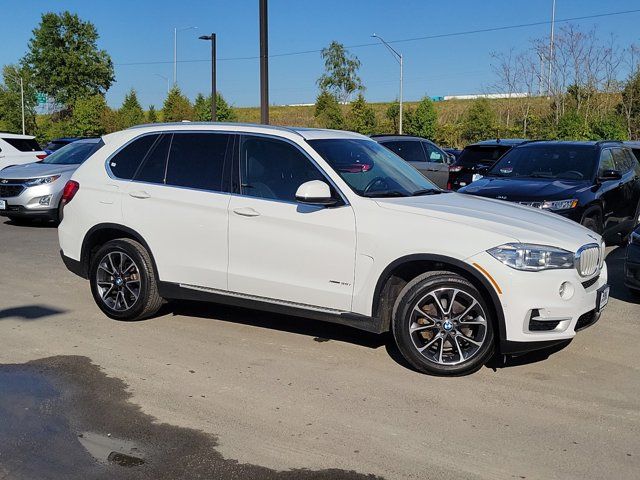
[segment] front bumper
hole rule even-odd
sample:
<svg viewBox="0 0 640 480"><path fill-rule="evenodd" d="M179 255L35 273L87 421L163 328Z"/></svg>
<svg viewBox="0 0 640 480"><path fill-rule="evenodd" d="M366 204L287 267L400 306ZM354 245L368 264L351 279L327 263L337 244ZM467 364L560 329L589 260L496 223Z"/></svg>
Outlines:
<svg viewBox="0 0 640 480"><path fill-rule="evenodd" d="M575 269L565 269L530 272L519 271L504 265L487 253L483 252L467 260L469 263L481 266L493 279L500 291L498 295L504 315L504 326L500 332L501 353L520 353L550 346L569 341L575 336L576 332L596 323L600 317L597 307L598 291L607 285L607 268L605 263L599 273L591 277L581 278ZM574 291L572 297L565 300L559 295L560 285L564 282L569 282Z"/></svg>
<svg viewBox="0 0 640 480"><path fill-rule="evenodd" d="M65 182L59 179L55 182L49 184L23 188L19 195L0 198L6 201L6 209L0 210L0 216L3 216L56 219L58 207L62 196L62 188Z"/></svg>

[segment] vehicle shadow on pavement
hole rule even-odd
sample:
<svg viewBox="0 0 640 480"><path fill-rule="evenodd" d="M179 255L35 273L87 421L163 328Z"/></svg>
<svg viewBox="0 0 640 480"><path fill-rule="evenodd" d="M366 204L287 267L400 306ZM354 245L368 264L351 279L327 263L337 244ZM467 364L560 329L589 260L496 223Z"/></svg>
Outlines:
<svg viewBox="0 0 640 480"><path fill-rule="evenodd" d="M607 265L608 273L608 282L611 288L610 293L610 297L629 303L640 304L640 297L634 296L624 284L624 268L626 252L626 247L617 247L607 255L605 260Z"/></svg>
<svg viewBox="0 0 640 480"><path fill-rule="evenodd" d="M572 342L570 340L542 349L518 355L503 355L498 353L494 354L490 360L484 366L495 371L499 369L526 365L539 362L545 361L552 355L559 352L568 346Z"/></svg>
<svg viewBox="0 0 640 480"><path fill-rule="evenodd" d="M10 220L5 218L4 224L14 227L27 228L42 228L46 229L57 228L58 224L55 222L38 219L30 219L20 220L14 219Z"/></svg>
<svg viewBox="0 0 640 480"><path fill-rule="evenodd" d="M158 316L165 314L182 315L201 318L205 318L287 332L312 337L316 342L335 341L347 342L374 349L384 346L387 341L387 336L361 331L351 327L317 320L311 320L299 317L278 314L255 310L201 302L183 301L172 301L163 306Z"/></svg>
<svg viewBox="0 0 640 480"><path fill-rule="evenodd" d="M9 319L11 318L28 321L41 319L45 317L62 314L66 310L39 305L25 305L27 306L13 307L5 309L0 309L0 320Z"/></svg>

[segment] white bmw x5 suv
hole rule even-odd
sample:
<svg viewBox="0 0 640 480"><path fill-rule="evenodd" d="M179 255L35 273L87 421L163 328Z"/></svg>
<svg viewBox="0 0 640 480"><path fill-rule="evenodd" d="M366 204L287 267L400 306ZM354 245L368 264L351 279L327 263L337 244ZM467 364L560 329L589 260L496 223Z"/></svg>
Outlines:
<svg viewBox="0 0 640 480"><path fill-rule="evenodd" d="M113 319L132 320L154 315L165 299L205 300L291 314L303 318L334 322L377 333L391 330L405 359L420 372L457 376L480 368L495 351L506 354L523 352L571 340L575 332L596 322L609 297L602 239L582 226L553 214L510 203L442 191L396 155L369 138L350 132L252 125L183 123L143 126L103 136L104 145L75 172L64 191L64 217L59 229L62 258L69 269L89 280L94 299L102 311Z"/></svg>

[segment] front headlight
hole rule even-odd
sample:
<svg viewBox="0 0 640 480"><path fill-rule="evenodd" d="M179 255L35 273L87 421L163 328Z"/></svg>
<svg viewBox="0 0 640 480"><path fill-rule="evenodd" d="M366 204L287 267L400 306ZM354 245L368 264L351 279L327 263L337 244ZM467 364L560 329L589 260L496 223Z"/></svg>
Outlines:
<svg viewBox="0 0 640 480"><path fill-rule="evenodd" d="M543 201L540 208L544 209L553 210L564 210L571 209L575 208L578 204L578 199L566 199L568 200L548 201Z"/></svg>
<svg viewBox="0 0 640 480"><path fill-rule="evenodd" d="M25 182L25 185L30 186L34 186L52 183L60 177L60 175L52 175L54 176L43 177L32 179L29 180Z"/></svg>
<svg viewBox="0 0 640 480"><path fill-rule="evenodd" d="M515 243L510 243L486 251L495 258L508 266L517 270L528 271L539 271L549 269L565 269L574 268L574 253L559 248L542 245Z"/></svg>

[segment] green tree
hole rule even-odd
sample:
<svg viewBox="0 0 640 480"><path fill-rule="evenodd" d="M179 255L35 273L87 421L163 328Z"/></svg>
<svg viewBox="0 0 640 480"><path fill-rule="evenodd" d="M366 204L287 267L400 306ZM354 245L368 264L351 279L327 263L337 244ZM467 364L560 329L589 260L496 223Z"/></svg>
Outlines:
<svg viewBox="0 0 640 480"><path fill-rule="evenodd" d="M104 134L106 130L104 124L104 117L109 110L103 95L98 94L83 98L77 99L73 106L73 113L71 117L69 135L85 137L93 136L98 136Z"/></svg>
<svg viewBox="0 0 640 480"><path fill-rule="evenodd" d="M343 129L345 126L345 120L341 108L335 95L326 90L322 90L316 99L314 116L318 125L324 128L335 129Z"/></svg>
<svg viewBox="0 0 640 480"><path fill-rule="evenodd" d="M557 129L557 137L562 140L591 140L592 134L584 117L575 110L570 110L559 118Z"/></svg>
<svg viewBox="0 0 640 480"><path fill-rule="evenodd" d="M99 37L96 27L90 22L81 20L77 15L66 11L60 14L52 13L43 14L39 26L33 30L32 37L29 43L28 52L22 60L23 65L31 71L35 88L51 97L59 104L67 106L73 105L76 99L105 93L114 81L114 71L111 59L107 52L98 48L97 41Z"/></svg>
<svg viewBox="0 0 640 480"><path fill-rule="evenodd" d="M475 100L464 116L463 125L463 136L466 142L470 143L489 138L495 135L495 114L489 102L486 98L480 98Z"/></svg>
<svg viewBox="0 0 640 480"><path fill-rule="evenodd" d="M220 92L216 92L216 120L220 122L233 122L237 121L237 115L233 108L228 104ZM199 93L195 99L194 108L194 119L198 121L211 121L211 94L207 97L200 93Z"/></svg>
<svg viewBox="0 0 640 480"><path fill-rule="evenodd" d="M25 131L28 133L34 133L36 129L36 117L35 108L37 103L35 90L33 87L29 73L27 69L21 69L14 65L5 65L2 71L3 79L3 83L0 87L0 130L17 133L22 133L22 105L20 81L22 80L24 87L25 121Z"/></svg>
<svg viewBox="0 0 640 480"><path fill-rule="evenodd" d="M403 129L405 133L434 140L436 134L437 114L432 100L428 97L424 97L419 103L416 109L408 116L406 125Z"/></svg>
<svg viewBox="0 0 640 480"><path fill-rule="evenodd" d="M625 126L624 119L619 115L613 113L609 113L602 118L592 121L590 125L590 130L592 135L592 139L597 140L629 140L628 132Z"/></svg>
<svg viewBox="0 0 640 480"><path fill-rule="evenodd" d="M354 92L364 90L358 71L361 65L359 59L355 56L350 54L343 45L333 40L330 45L321 51L321 56L324 61L325 71L317 81L318 85L321 90L327 90L334 94L339 101L346 103Z"/></svg>
<svg viewBox="0 0 640 480"><path fill-rule="evenodd" d="M157 113L154 105L150 105L147 112L147 123L156 123L158 122Z"/></svg>
<svg viewBox="0 0 640 480"><path fill-rule="evenodd" d="M193 116L193 108L188 98L183 95L178 87L174 86L168 94L163 106L163 120L166 122L176 122L186 120L191 120Z"/></svg>
<svg viewBox="0 0 640 480"><path fill-rule="evenodd" d="M640 138L640 68L630 75L623 89L621 97L621 101L618 107L618 111L621 112L626 122L627 132L628 137L635 139Z"/></svg>
<svg viewBox="0 0 640 480"><path fill-rule="evenodd" d="M129 93L125 97L122 106L117 112L118 122L118 129L125 129L145 122L145 117L144 112L138 100L135 89L131 89Z"/></svg>
<svg viewBox="0 0 640 480"><path fill-rule="evenodd" d="M376 120L375 113L372 107L367 104L361 92L352 104L347 116L347 125L350 130L366 135L370 135L374 133L376 128Z"/></svg>
<svg viewBox="0 0 640 480"><path fill-rule="evenodd" d="M385 118L389 120L393 126L393 133L398 134L399 132L399 114L400 110L399 103L397 100L390 104L385 111ZM403 115L405 112L403 107L403 109ZM403 124L405 119L403 117Z"/></svg>

